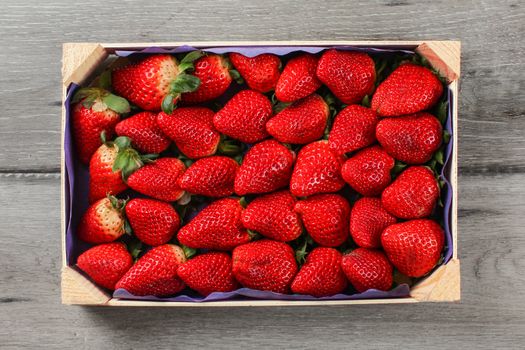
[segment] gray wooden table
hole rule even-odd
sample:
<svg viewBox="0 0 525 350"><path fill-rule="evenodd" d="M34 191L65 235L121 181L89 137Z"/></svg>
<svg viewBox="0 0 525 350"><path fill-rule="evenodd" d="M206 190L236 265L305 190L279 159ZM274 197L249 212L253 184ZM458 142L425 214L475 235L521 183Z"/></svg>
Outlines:
<svg viewBox="0 0 525 350"><path fill-rule="evenodd" d="M139 1L2 0L0 8L0 262L0 348L116 349L178 347L189 349L208 345L217 348L271 347L280 348L430 348L523 348L525 341L525 111L524 49L525 21L523 3L519 1L385 1L359 2L316 0L307 2L275 1L161 1L146 5ZM463 45L462 78L460 100L460 167L459 254L462 261L462 302L458 304L428 304L344 307L199 309L116 309L61 306L59 300L60 232L59 214L60 82L61 43L69 41L110 41L114 42L208 40L300 40L363 39L460 39Z"/></svg>

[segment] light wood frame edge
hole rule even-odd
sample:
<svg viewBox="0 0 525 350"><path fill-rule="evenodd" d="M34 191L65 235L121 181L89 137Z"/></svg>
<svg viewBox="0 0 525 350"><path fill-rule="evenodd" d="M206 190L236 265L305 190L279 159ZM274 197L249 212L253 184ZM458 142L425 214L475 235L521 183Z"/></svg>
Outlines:
<svg viewBox="0 0 525 350"><path fill-rule="evenodd" d="M61 158L61 196L62 278L62 304L129 306L167 306L194 307L205 306L209 307L234 306L283 306L383 304L413 303L420 301L460 301L460 265L457 256L457 134L458 85L460 72L460 41L284 41L274 42L260 41L254 42L234 41L232 42L176 42L152 43L65 43L63 47L63 69L62 141ZM73 268L67 265L65 253L65 183L64 145L65 115L64 102L69 84L73 82L80 84L108 55L116 50L137 49L153 46L162 47L172 47L182 45L201 47L217 46L242 46L246 45L265 46L328 46L332 45L365 46L391 46L413 47L447 78L454 93L453 109L452 113L454 130L451 181L453 189L452 216L451 229L453 237L453 256L451 261L435 270L431 275L412 288L410 298L324 301L280 301L266 300L222 301L201 303L179 302L152 302L114 299Z"/></svg>

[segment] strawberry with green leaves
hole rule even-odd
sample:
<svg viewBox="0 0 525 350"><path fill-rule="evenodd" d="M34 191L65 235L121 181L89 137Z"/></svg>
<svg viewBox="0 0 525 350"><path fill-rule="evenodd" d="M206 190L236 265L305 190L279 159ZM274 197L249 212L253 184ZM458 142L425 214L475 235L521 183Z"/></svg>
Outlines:
<svg viewBox="0 0 525 350"><path fill-rule="evenodd" d="M77 264L78 268L88 275L96 284L110 290L114 290L116 284L122 277L133 265L133 260L131 255L127 250L125 244L118 242L98 245L89 249L80 255L77 260Z"/></svg>
<svg viewBox="0 0 525 350"><path fill-rule="evenodd" d="M376 130L376 137L387 153L396 159L409 164L421 164L425 163L431 159L434 153L438 150L442 143L443 129L441 124L437 118L428 113L417 113L417 114L400 117L382 119L377 125Z"/></svg>
<svg viewBox="0 0 525 350"><path fill-rule="evenodd" d="M132 147L142 153L158 154L166 150L170 144L170 140L162 131L156 121L157 113L147 112L140 112L132 116L121 121L115 126L116 135L129 137L131 140Z"/></svg>
<svg viewBox="0 0 525 350"><path fill-rule="evenodd" d="M377 88L373 96L371 103L371 107L380 116L384 117L405 115L419 112L433 107L443 93L443 85L437 76L428 68L410 63L405 63L400 66L391 73Z"/></svg>
<svg viewBox="0 0 525 350"><path fill-rule="evenodd" d="M250 241L251 237L243 226L241 219L243 208L237 198L223 198L212 203L201 211L188 223L179 230L177 237L180 243L188 247L196 249L231 250L235 247Z"/></svg>
<svg viewBox="0 0 525 350"><path fill-rule="evenodd" d="M238 284L233 276L232 269L232 259L227 253L221 252L209 252L194 257L178 267L177 272L178 277L183 280L186 285L205 297L214 292L229 292L238 288Z"/></svg>
<svg viewBox="0 0 525 350"><path fill-rule="evenodd" d="M137 62L115 69L112 73L112 84L114 91L142 109L148 111L158 111L163 110L169 114L173 111L175 105L180 98L181 94L195 91L200 85L200 79L193 75L185 73L194 68L193 62L203 55L200 51L194 51L187 54L179 63L175 57L167 54L160 54L149 56Z"/></svg>
<svg viewBox="0 0 525 350"><path fill-rule="evenodd" d="M435 221L427 219L417 219L395 224L388 227L383 231L381 238L382 245L389 259L396 268L402 273L410 277L422 277L433 269L439 261L444 245L445 238L443 229Z"/></svg>
<svg viewBox="0 0 525 350"><path fill-rule="evenodd" d="M337 194L321 194L306 198L297 202L294 209L299 215L308 233L315 242L322 246L329 247L337 247L343 244L348 238L349 232L350 210L350 206L347 200L343 197Z"/></svg>
<svg viewBox="0 0 525 350"><path fill-rule="evenodd" d="M229 59L239 73L246 82L250 89L265 93L274 90L280 75L281 62L278 56L271 54L261 54L254 57L248 57L241 54L233 52L229 54Z"/></svg>
<svg viewBox="0 0 525 350"><path fill-rule="evenodd" d="M125 208L125 213L134 235L142 242L151 246L158 246L169 242L180 227L180 219L176 210L169 204L164 202L151 199L136 198L129 201Z"/></svg>
<svg viewBox="0 0 525 350"><path fill-rule="evenodd" d="M390 213L395 216L402 219L414 219L428 217L432 212L436 204L439 197L439 185L432 172L429 168L422 166L411 166L404 170L396 179L396 180L383 191L381 199L383 207Z"/></svg>
<svg viewBox="0 0 525 350"><path fill-rule="evenodd" d="M84 242L96 244L112 242L121 237L125 232L125 221L123 211L127 201L117 199L117 198L110 196L107 197L99 200L90 206L83 215L77 229L77 236Z"/></svg>
<svg viewBox="0 0 525 350"><path fill-rule="evenodd" d="M313 94L305 98L297 101L285 108L269 120L266 124L266 129L268 133L280 142L294 144L306 144L312 142L321 138L325 131L330 110L327 103L318 94Z"/></svg>
<svg viewBox="0 0 525 350"><path fill-rule="evenodd" d="M236 175L234 188L237 195L256 194L272 192L288 185L292 171L294 156L293 152L285 146L274 140L266 140L255 145L247 152L239 169Z"/></svg>
<svg viewBox="0 0 525 350"><path fill-rule="evenodd" d="M344 156L339 156L329 149L328 141L323 140L308 144L301 149L297 157L296 163L293 171L290 183L290 189L292 194L298 197L305 197L315 194L336 192L342 189L345 183L341 175L341 168L344 162Z"/></svg>
<svg viewBox="0 0 525 350"><path fill-rule="evenodd" d="M233 265L233 274L236 280L245 287L258 290L269 291L277 293L288 293L290 290L290 286L297 272L297 264L295 259L294 252L290 246L285 243L266 239L261 240L241 245L235 248L232 255Z"/></svg>
<svg viewBox="0 0 525 350"><path fill-rule="evenodd" d="M346 288L348 283L341 267L342 254L334 248L319 247L314 249L307 255L305 264L300 269L293 281L291 287L292 292L296 294L303 294L318 297L325 297L334 295L340 293Z"/></svg>
<svg viewBox="0 0 525 350"><path fill-rule="evenodd" d="M97 88L81 88L75 95L72 100L71 115L73 126L73 131L77 153L81 162L88 164L92 156L102 143L100 137L103 131L108 139L112 139L115 133L115 127L120 120L122 114L128 113L130 109L129 103L125 99L112 94L105 90Z"/></svg>
<svg viewBox="0 0 525 350"><path fill-rule="evenodd" d="M348 159L344 164L341 171L343 179L357 192L364 196L373 196L380 195L383 190L391 183L391 172L395 165L395 160L380 146L376 145L362 150Z"/></svg>
<svg viewBox="0 0 525 350"><path fill-rule="evenodd" d="M375 69L375 64L368 54L362 52L346 51L331 49L324 52L318 62L316 74L320 81L324 83L339 100L346 104L351 104L360 103L365 96L371 94L374 88L376 74Z"/></svg>
<svg viewBox="0 0 525 350"><path fill-rule="evenodd" d="M234 194L234 183L236 174L239 168L238 162L228 157L222 156L212 156L204 158L198 160L189 167L180 179L179 184L182 190L194 195L200 195L210 197L225 197Z"/></svg>
<svg viewBox="0 0 525 350"><path fill-rule="evenodd" d="M315 92L322 85L316 75L317 64L319 59L314 55L305 53L297 56L289 60L280 76L275 89L275 95L278 100L282 102L293 102L305 97Z"/></svg>
<svg viewBox="0 0 525 350"><path fill-rule="evenodd" d="M244 90L239 92L230 99L221 110L216 113L213 119L213 124L218 131L234 139L240 140L242 142L251 144L262 140L269 137L265 127L267 122L272 116L272 106L270 100L264 95L259 92L252 90Z"/></svg>
<svg viewBox="0 0 525 350"><path fill-rule="evenodd" d="M363 197L356 201L351 211L350 222L350 233L353 240L359 247L370 248L381 248L381 234L385 228L397 222L396 218L384 209L379 198Z"/></svg>
<svg viewBox="0 0 525 350"><path fill-rule="evenodd" d="M295 213L294 208L296 201L289 191L283 190L258 197L249 203L243 212L242 221L245 228L256 232L268 238L284 242L292 241L298 238L302 232L302 227L301 222L297 213Z"/></svg>
<svg viewBox="0 0 525 350"><path fill-rule="evenodd" d="M342 268L347 278L357 291L361 293L369 289L373 289L387 291L392 287L393 281L393 268L384 253L378 250L362 248L358 248L344 255L342 259Z"/></svg>
<svg viewBox="0 0 525 350"><path fill-rule="evenodd" d="M178 277L177 272L178 267L186 262L186 256L182 248L176 245L170 244L165 244L152 249L139 259L119 281L116 285L115 289L124 289L133 295L138 296L150 296L164 297L176 294L182 290L185 286L184 282Z"/></svg>

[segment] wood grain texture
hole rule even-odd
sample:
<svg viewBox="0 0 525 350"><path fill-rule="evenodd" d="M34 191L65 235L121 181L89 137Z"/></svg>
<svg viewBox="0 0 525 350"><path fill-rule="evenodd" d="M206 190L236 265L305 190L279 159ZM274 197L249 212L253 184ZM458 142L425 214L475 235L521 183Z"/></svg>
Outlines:
<svg viewBox="0 0 525 350"><path fill-rule="evenodd" d="M353 1L214 1L159 1L147 4L141 1L3 0L0 15L0 176L0 240L0 348L5 349L38 348L118 349L179 347L188 349L211 345L219 349L267 347L292 349L315 348L345 349L352 348L441 348L518 349L525 343L525 245L523 209L525 205L525 112L524 57L525 15L521 1ZM462 41L462 76L460 100L459 252L462 268L462 302L458 304L419 304L342 307L175 309L122 309L73 307L60 305L59 279L61 262L60 251L59 189L61 48L63 42L112 42L226 40L365 40L369 39L456 39Z"/></svg>

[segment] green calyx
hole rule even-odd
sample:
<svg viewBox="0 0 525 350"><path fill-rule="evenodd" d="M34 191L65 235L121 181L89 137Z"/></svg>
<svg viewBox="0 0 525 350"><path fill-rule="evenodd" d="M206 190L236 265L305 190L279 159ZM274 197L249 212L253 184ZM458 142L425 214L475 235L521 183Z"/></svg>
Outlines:
<svg viewBox="0 0 525 350"><path fill-rule="evenodd" d="M116 197L112 195L108 195L107 197L109 200L113 208L121 212L124 210L126 205L129 200L129 198L125 199L119 199Z"/></svg>
<svg viewBox="0 0 525 350"><path fill-rule="evenodd" d="M120 136L111 142L106 144L117 147L118 151L117 155L112 168L113 172L121 171L124 182L135 171L141 167L146 163L152 162L154 160L159 156L155 154L149 154L143 155L139 154L136 150L131 147L131 139L125 136Z"/></svg>
<svg viewBox="0 0 525 350"><path fill-rule="evenodd" d="M181 245L181 247L187 259L189 259L194 256L197 252L197 250L184 245Z"/></svg>
<svg viewBox="0 0 525 350"><path fill-rule="evenodd" d="M222 139L218 146L217 151L220 154L230 156L234 156L239 155L241 151L241 147L236 141L229 139Z"/></svg>
<svg viewBox="0 0 525 350"><path fill-rule="evenodd" d="M106 90L101 88L90 87L80 89L75 95L72 100L72 103L77 103L81 102L84 107L96 111L105 111L106 109L110 109L119 114L124 114L130 112L130 106L127 100L119 96L113 94Z"/></svg>
<svg viewBox="0 0 525 350"><path fill-rule="evenodd" d="M254 241L260 239L262 236L258 233L254 231L250 230L247 230L247 232L250 237L250 241Z"/></svg>
<svg viewBox="0 0 525 350"><path fill-rule="evenodd" d="M234 69L229 69L229 71L231 78L239 84L243 84L244 82L244 80L238 71Z"/></svg>

